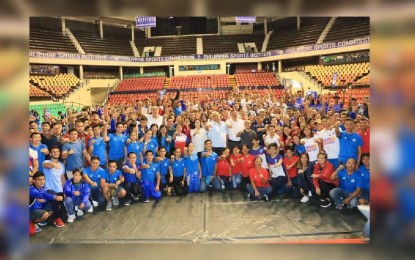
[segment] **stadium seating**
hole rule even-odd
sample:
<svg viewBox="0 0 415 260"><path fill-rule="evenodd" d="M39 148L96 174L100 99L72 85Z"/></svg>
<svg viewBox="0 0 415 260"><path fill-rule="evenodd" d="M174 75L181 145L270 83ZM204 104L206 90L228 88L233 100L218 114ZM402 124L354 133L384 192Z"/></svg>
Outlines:
<svg viewBox="0 0 415 260"><path fill-rule="evenodd" d="M338 76L336 82L336 86L344 86L352 84L356 81L358 77L361 77L369 73L370 69L370 66L368 62L363 63L345 64L323 66L325 65L315 65L305 66L305 72L320 83L325 87L327 86L331 86L333 77L333 74L337 72Z"/></svg>
<svg viewBox="0 0 415 260"><path fill-rule="evenodd" d="M264 72L261 72L257 73L247 73L235 74L235 78L237 82L237 86L239 87L243 86L246 87L267 86L267 87L272 86L278 86L279 84L278 80L276 78L274 73L270 72L268 73Z"/></svg>
<svg viewBox="0 0 415 260"><path fill-rule="evenodd" d="M365 75L362 77L357 79L352 85L355 86L363 86L370 85L370 72L369 74Z"/></svg>
<svg viewBox="0 0 415 260"><path fill-rule="evenodd" d="M173 37L175 38L169 37L162 37L150 38L146 39L137 35L135 38L135 44L140 55L143 56L144 47L150 47L155 46L162 47L161 56L185 55L192 55L197 53L196 40L197 37Z"/></svg>
<svg viewBox="0 0 415 260"><path fill-rule="evenodd" d="M238 74L245 73L249 73L256 72L257 70L257 65L255 64L237 64L235 73Z"/></svg>
<svg viewBox="0 0 415 260"><path fill-rule="evenodd" d="M370 17L337 17L331 29L324 40L324 42L334 42L339 41L361 37L370 35Z"/></svg>
<svg viewBox="0 0 415 260"><path fill-rule="evenodd" d="M58 112L61 111L62 113L66 113L66 108L64 104L62 103L49 103L49 104L29 105L29 110L35 110L41 117L41 122L43 118L42 118L44 106L46 106L47 110L49 110L53 116L58 117Z"/></svg>
<svg viewBox="0 0 415 260"><path fill-rule="evenodd" d="M57 28L46 28L31 24L29 34L30 34L29 39L29 49L32 50L55 51L66 52L70 52L77 53L77 50L71 41L67 36L63 35L61 30Z"/></svg>
<svg viewBox="0 0 415 260"><path fill-rule="evenodd" d="M249 43L254 42L259 52L261 51L262 46L265 36L263 35L258 35L253 34L249 35L229 35L211 36L207 36L203 37L203 54L234 53L240 53L237 45L239 43Z"/></svg>
<svg viewBox="0 0 415 260"><path fill-rule="evenodd" d="M95 54L111 55L128 56L133 56L133 52L129 42L131 40L127 37L116 37L109 35L104 34L104 38L101 40L99 33L95 32L88 32L77 30L71 30L73 34L76 38L86 53Z"/></svg>
<svg viewBox="0 0 415 260"><path fill-rule="evenodd" d="M36 87L31 84L29 84L29 97L32 98L47 98L45 99L51 98L51 95L48 93Z"/></svg>
<svg viewBox="0 0 415 260"><path fill-rule="evenodd" d="M228 75L194 75L190 76L173 76L171 80L170 89L188 89L205 88L228 87L230 86L229 78Z"/></svg>
<svg viewBox="0 0 415 260"><path fill-rule="evenodd" d="M159 90L163 88L163 85L166 79L166 77L143 77L139 78L130 78L122 80L115 89L114 92L129 91L152 90Z"/></svg>
<svg viewBox="0 0 415 260"><path fill-rule="evenodd" d="M278 20L268 23L268 30L273 30L273 33L270 38L268 43L267 50L283 49L289 47L299 46L304 45L315 44L329 21L331 17L301 17L300 22L300 28L301 29L297 30L297 17L290 17Z"/></svg>
<svg viewBox="0 0 415 260"><path fill-rule="evenodd" d="M30 77L30 83L49 93L54 97L60 99L65 97L80 85L80 81L75 75L71 74L59 74L54 76L32 75Z"/></svg>

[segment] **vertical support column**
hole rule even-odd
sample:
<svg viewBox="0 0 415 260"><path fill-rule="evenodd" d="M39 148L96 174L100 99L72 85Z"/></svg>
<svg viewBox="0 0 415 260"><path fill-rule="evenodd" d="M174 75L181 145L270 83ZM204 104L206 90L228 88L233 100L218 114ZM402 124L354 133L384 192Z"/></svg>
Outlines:
<svg viewBox="0 0 415 260"><path fill-rule="evenodd" d="M218 35L222 34L221 33L221 21L219 16L218 18Z"/></svg>
<svg viewBox="0 0 415 260"><path fill-rule="evenodd" d="M257 71L262 71L262 64L263 63L259 62L257 64Z"/></svg>
<svg viewBox="0 0 415 260"><path fill-rule="evenodd" d="M132 36L131 41L134 43L136 41L134 40L135 38L134 34L135 30L134 29L134 25L131 25L131 38Z"/></svg>
<svg viewBox="0 0 415 260"><path fill-rule="evenodd" d="M65 18L62 17L61 20L62 34L65 35L66 35L66 31L65 33L66 29Z"/></svg>
<svg viewBox="0 0 415 260"><path fill-rule="evenodd" d="M282 60L279 60L278 63L278 73L281 73L282 71Z"/></svg>
<svg viewBox="0 0 415 260"><path fill-rule="evenodd" d="M138 68L141 70L139 70L140 74L143 74L144 72L144 68L142 67Z"/></svg>
<svg viewBox="0 0 415 260"><path fill-rule="evenodd" d="M99 26L100 38L103 39L103 24L102 20L99 20Z"/></svg>
<svg viewBox="0 0 415 260"><path fill-rule="evenodd" d="M121 65L119 68L120 80L123 80L123 68Z"/></svg>
<svg viewBox="0 0 415 260"><path fill-rule="evenodd" d="M300 22L301 24L300 18L301 17L297 16L297 31L300 30Z"/></svg>
<svg viewBox="0 0 415 260"><path fill-rule="evenodd" d="M84 65L79 65L79 76L82 81L84 79L83 66Z"/></svg>
<svg viewBox="0 0 415 260"><path fill-rule="evenodd" d="M146 36L146 38L151 38L151 28L145 28Z"/></svg>
<svg viewBox="0 0 415 260"><path fill-rule="evenodd" d="M264 18L264 33L266 36L268 32L267 25L267 20L268 19Z"/></svg>
<svg viewBox="0 0 415 260"><path fill-rule="evenodd" d="M169 66L169 73L170 79L173 75L174 77L174 66Z"/></svg>

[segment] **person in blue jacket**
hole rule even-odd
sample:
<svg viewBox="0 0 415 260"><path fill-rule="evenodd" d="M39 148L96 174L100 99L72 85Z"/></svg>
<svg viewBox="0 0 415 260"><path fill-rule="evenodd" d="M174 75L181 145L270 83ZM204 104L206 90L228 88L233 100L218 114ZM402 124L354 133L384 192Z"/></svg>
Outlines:
<svg viewBox="0 0 415 260"><path fill-rule="evenodd" d="M68 213L68 218L67 222L72 223L75 219L77 215L82 216L85 210L89 210L91 207L91 203L89 202L90 190L89 185L82 180L83 173L78 169L73 170L73 178L66 181L64 187L64 193L66 197L63 202L66 209Z"/></svg>
<svg viewBox="0 0 415 260"><path fill-rule="evenodd" d="M158 157L154 161L159 163L160 171L161 181L160 185L161 185L160 191L161 189L163 193L165 195L171 195L172 190L172 186L169 182L170 175L168 173L169 168L170 164L170 159L166 157L167 152L165 147L161 146L158 150Z"/></svg>
<svg viewBox="0 0 415 260"><path fill-rule="evenodd" d="M49 194L46 189L44 185L45 185L45 176L43 172L37 172L32 175L33 180L33 184L29 188L30 205L29 207L30 213L29 217L32 224L43 222L47 220L52 214L52 208L51 201L63 201L63 197L58 195Z"/></svg>
<svg viewBox="0 0 415 260"><path fill-rule="evenodd" d="M201 175L201 167L199 161L199 159L196 152L194 152L194 148L195 148L193 143L189 143L188 148L188 152L186 153L185 151L185 166L187 178L188 192L192 193L197 192L199 192Z"/></svg>
<svg viewBox="0 0 415 260"><path fill-rule="evenodd" d="M217 167L218 154L213 151L212 148L212 141L208 139L204 143L205 149L201 154L201 160L200 158L201 163L202 177L200 183L200 192L206 192L206 186L210 185L215 175L216 175Z"/></svg>
<svg viewBox="0 0 415 260"><path fill-rule="evenodd" d="M186 178L186 174L185 163L184 158L181 157L181 152L180 148L176 148L175 150L174 148L174 155L171 155L171 160L169 168L170 177L169 182L172 183L175 195L179 196L186 195L188 191L187 187Z"/></svg>
<svg viewBox="0 0 415 260"><path fill-rule="evenodd" d="M362 181L362 187L361 192L359 196L359 200L358 201L360 205L366 205L370 203L370 153L364 153L366 154L362 154L361 163L361 164L358 170L360 177Z"/></svg>
<svg viewBox="0 0 415 260"><path fill-rule="evenodd" d="M142 165L141 170L142 186L144 194L144 202L148 204L150 196L154 199L157 200L161 199L160 184L160 169L159 164L153 161L154 157L153 151L149 150L145 152L146 163Z"/></svg>
<svg viewBox="0 0 415 260"><path fill-rule="evenodd" d="M131 198L138 202L140 196L143 192L140 184L141 182L141 175L140 166L137 166L136 162L137 158L136 154L134 152L130 152L127 157L127 161L122 169L123 177L124 183L123 181L123 186L126 192L126 199L124 203L125 206L129 206L131 203Z"/></svg>

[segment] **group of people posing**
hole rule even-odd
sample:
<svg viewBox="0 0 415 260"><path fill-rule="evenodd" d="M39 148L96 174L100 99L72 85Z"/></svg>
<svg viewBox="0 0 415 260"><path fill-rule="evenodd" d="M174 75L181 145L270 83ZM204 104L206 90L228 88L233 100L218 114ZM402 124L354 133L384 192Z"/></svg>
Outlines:
<svg viewBox="0 0 415 260"><path fill-rule="evenodd" d="M370 132L367 108L351 97L348 108L343 108L343 104L336 95L332 104L321 96L308 95L305 99L303 91L299 90L294 96L288 91L278 98L269 92L264 96L231 92L220 98L210 95L203 101L197 99L181 100L177 94L174 99L167 95L153 102L149 99L128 104L86 109L78 113L65 113L57 118L44 111L43 122L38 118L30 117L29 177L30 213L31 235L41 230L40 226L53 222L56 227L64 227L63 219L70 223L87 212L92 212L101 205L108 211L121 204L128 206L135 202L159 201L163 196L183 196L189 193L202 193L207 191L240 190L250 199L267 201L280 194L288 194L304 203L315 197L319 199L322 207L351 208L370 202Z"/></svg>

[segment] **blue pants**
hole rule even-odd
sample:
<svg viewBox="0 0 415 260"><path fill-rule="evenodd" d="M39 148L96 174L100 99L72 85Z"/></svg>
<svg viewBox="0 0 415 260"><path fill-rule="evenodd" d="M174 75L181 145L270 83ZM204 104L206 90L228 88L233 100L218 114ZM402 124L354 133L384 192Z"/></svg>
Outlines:
<svg viewBox="0 0 415 260"><path fill-rule="evenodd" d="M82 202L82 200L80 196L77 197L73 197L75 198L73 199L70 197L66 197L63 202L64 205L68 213L68 215L75 215L74 206L79 206ZM88 200L86 204L85 204L83 209L80 210L89 210L91 206L91 204Z"/></svg>
<svg viewBox="0 0 415 260"><path fill-rule="evenodd" d="M105 201L105 198L102 193L98 187L91 187L91 196L92 200L97 201L99 203L101 203Z"/></svg>
<svg viewBox="0 0 415 260"><path fill-rule="evenodd" d="M206 192L207 187L211 182L211 177L213 176L209 175L207 176L202 176L201 180L200 181L200 186L199 191L202 192Z"/></svg>
<svg viewBox="0 0 415 260"><path fill-rule="evenodd" d="M275 178L271 178L270 183L271 186L273 190L276 194L281 194L286 191L287 177L285 176L279 176Z"/></svg>
<svg viewBox="0 0 415 260"><path fill-rule="evenodd" d="M255 196L255 190L254 190L252 185L251 184L247 184L246 188L251 195L251 197L253 197L257 199L258 199L262 198L260 197L261 196L266 195L268 196L269 195L272 193L272 187L270 186L265 188L261 187L257 187L257 189L260 193L260 195L260 196Z"/></svg>
<svg viewBox="0 0 415 260"><path fill-rule="evenodd" d="M199 192L200 184L199 173L197 172L188 172L187 178L188 190L189 193Z"/></svg>
<svg viewBox="0 0 415 260"><path fill-rule="evenodd" d="M242 175L240 174L234 174L236 175L232 175L232 180L233 188L236 189L238 185L240 185L242 181Z"/></svg>
<svg viewBox="0 0 415 260"><path fill-rule="evenodd" d="M333 189L330 192L330 196L337 205L341 205L343 204L343 200L349 197L351 193L347 192L342 189L338 187ZM351 199L349 203L348 207L353 208L357 207L358 201L356 196L355 198Z"/></svg>
<svg viewBox="0 0 415 260"><path fill-rule="evenodd" d="M159 191L155 191L156 184L155 182L151 182L144 180L142 184L142 186L144 194L144 199L149 199L150 197L150 195L153 199L157 200L161 199L161 192Z"/></svg>
<svg viewBox="0 0 415 260"><path fill-rule="evenodd" d="M232 189L232 182L229 178L231 177L220 176L216 176L212 181L213 189L217 191L221 191L223 190L223 186L224 184L224 188L230 190L228 189Z"/></svg>

